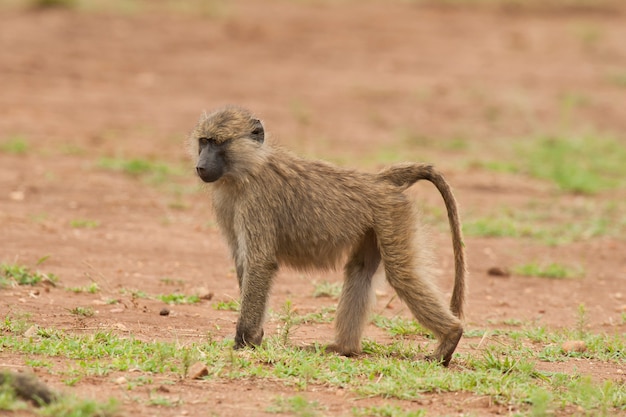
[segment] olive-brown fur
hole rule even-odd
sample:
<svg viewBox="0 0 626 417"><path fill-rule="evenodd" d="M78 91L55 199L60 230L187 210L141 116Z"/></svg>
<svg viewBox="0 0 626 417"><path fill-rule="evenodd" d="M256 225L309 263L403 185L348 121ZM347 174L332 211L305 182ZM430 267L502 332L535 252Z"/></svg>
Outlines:
<svg viewBox="0 0 626 417"><path fill-rule="evenodd" d="M260 122L247 110L237 107L227 107L203 115L190 136L189 147L195 158L202 150L202 144L211 143L220 153L216 156L224 170L217 180L211 179L213 205L219 226L227 240L235 262L241 295L241 309L235 336L235 349L260 344L263 336L263 322L272 281L279 267L284 265L299 269L334 268L347 256L344 285L336 316L336 340L327 349L351 356L361 351L361 337L366 322L372 291L372 278L382 260L387 280L420 323L433 332L440 342L431 358L448 365L463 331L461 321L465 291L465 257L456 202L446 180L430 165L413 163L397 164L377 173L366 173L338 167L325 162L302 159L283 149L266 144ZM439 189L447 208L455 258L455 282L450 308L446 307L432 282L433 278L426 254L428 248L416 244L416 225L413 206L403 191L421 178L430 181Z"/></svg>

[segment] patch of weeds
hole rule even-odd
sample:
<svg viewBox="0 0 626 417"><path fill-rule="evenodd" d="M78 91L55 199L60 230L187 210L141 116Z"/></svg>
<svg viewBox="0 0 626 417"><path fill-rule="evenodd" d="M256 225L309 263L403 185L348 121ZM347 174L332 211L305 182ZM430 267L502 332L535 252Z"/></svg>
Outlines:
<svg viewBox="0 0 626 417"><path fill-rule="evenodd" d="M130 294L133 299L145 299L149 298L148 294L141 290L133 289L122 288L120 291L121 294L124 295Z"/></svg>
<svg viewBox="0 0 626 417"><path fill-rule="evenodd" d="M602 28L592 24L581 24L576 26L573 30L574 35L578 38L585 50L591 52L596 50L601 40L603 39L604 35Z"/></svg>
<svg viewBox="0 0 626 417"><path fill-rule="evenodd" d="M554 397L548 390L534 388L531 391L529 396L528 401L531 405L530 416L535 417L541 417L555 414L553 409Z"/></svg>
<svg viewBox="0 0 626 417"><path fill-rule="evenodd" d="M192 207L191 206L190 204L186 202L179 198L176 198L178 199L169 202L168 205L169 208L175 210L182 211L187 210Z"/></svg>
<svg viewBox="0 0 626 417"><path fill-rule="evenodd" d="M310 385L341 388L356 395L413 400L423 398L424 393L462 392L466 395L488 398L491 402L516 409L525 416L529 411L541 416L542 410L555 410L557 415L580 407L580 415L618 414L626 405L626 385L615 382L597 382L592 386L574 370L569 374L539 372L533 362L541 356L535 353L533 338L554 346L569 336L564 333L531 329L493 331L493 336L485 337L485 347L453 355L456 369L447 369L437 364L421 360L423 343L401 340L386 345L364 340L364 354L353 359L327 353L323 349L311 350L286 345L276 336L267 337L261 346L254 349L232 350L232 340L217 342L211 339L184 347L174 342L136 340L131 337L120 337L112 333L76 334L60 331L45 331L50 336L25 338L19 334L0 332L0 345L5 352L21 353L33 357L62 357L67 365L61 376L77 381L89 375L105 375L109 372L134 369L150 377L163 373L165 378L176 379L185 373L186 365L196 360L190 356L198 355L208 368L207 378L220 381L254 380L279 382L296 389L305 389ZM598 359L624 362L624 335L609 337L584 333L588 348L587 354ZM269 412L298 414L310 411L325 414L317 406L307 401L310 407L277 400L275 406L281 407ZM370 415L404 415L393 409L372 409ZM164 405L171 405L173 400L164 400ZM423 349L430 351L432 342Z"/></svg>
<svg viewBox="0 0 626 417"><path fill-rule="evenodd" d="M577 197L576 201L572 202L552 201L531 202L521 210L508 207L501 207L486 215L479 217L472 217L471 212L464 223L463 230L467 236L530 238L551 245L559 245L600 236L614 236L618 238L626 232L626 224L620 223L620 217L626 207L623 203L611 201L599 203L588 197Z"/></svg>
<svg viewBox="0 0 626 417"><path fill-rule="evenodd" d="M76 228L91 229L96 228L100 226L100 222L96 220L82 219L75 219L70 221L70 225L72 228Z"/></svg>
<svg viewBox="0 0 626 417"><path fill-rule="evenodd" d="M68 310L71 314L82 317L90 317L94 316L95 312L92 307L82 307L78 306L74 308L69 310Z"/></svg>
<svg viewBox="0 0 626 417"><path fill-rule="evenodd" d="M506 374L517 372L524 374L524 375L535 376L535 366L531 361L520 354L515 354L497 349L489 348L484 353L483 361L477 362L477 366L478 366L486 370L494 370Z"/></svg>
<svg viewBox="0 0 626 417"><path fill-rule="evenodd" d="M53 274L45 274L38 271L33 273L28 267L21 265L0 264L0 288L4 288L19 285L28 285L33 286L45 280L54 283L58 282L58 278Z"/></svg>
<svg viewBox="0 0 626 417"><path fill-rule="evenodd" d="M624 72L620 73L614 74L608 77L609 81L614 85L622 88L626 88L626 72Z"/></svg>
<svg viewBox="0 0 626 417"><path fill-rule="evenodd" d="M148 404L153 406L168 407L176 407L182 405L182 400L173 400L165 396L155 394L154 390L150 392L150 396Z"/></svg>
<svg viewBox="0 0 626 417"><path fill-rule="evenodd" d="M78 293L86 293L95 294L99 292L100 288L98 284L94 282L88 286L70 287L66 288L66 290L71 292Z"/></svg>
<svg viewBox="0 0 626 417"><path fill-rule="evenodd" d="M356 417L425 417L427 414L426 410L405 410L398 406L388 404L381 406L374 406L362 408L352 407L352 415Z"/></svg>
<svg viewBox="0 0 626 417"><path fill-rule="evenodd" d="M46 213L41 213L37 214L30 214L29 217L32 221L39 224L44 223L47 219L48 221L49 215Z"/></svg>
<svg viewBox="0 0 626 417"><path fill-rule="evenodd" d="M580 268L573 268L557 263L550 263L543 265L536 262L531 262L531 263L520 265L513 268L513 272L518 275L536 277L559 279L570 278L580 278L584 276L584 271Z"/></svg>
<svg viewBox="0 0 626 417"><path fill-rule="evenodd" d="M467 236L490 237L526 237L533 236L534 232L532 227L519 222L508 214L505 214L498 217L491 216L464 221L463 227L463 231Z"/></svg>
<svg viewBox="0 0 626 417"><path fill-rule="evenodd" d="M285 414L290 414L301 417L312 417L320 415L319 411L321 407L317 401L309 401L302 396L298 395L296 396L288 397L280 396L275 398L271 406L267 407L266 411L270 413Z"/></svg>
<svg viewBox="0 0 626 417"><path fill-rule="evenodd" d="M527 153L527 163L525 167L532 176L553 181L561 189L568 192L591 194L607 189L619 187L626 184L624 180L626 173L626 150L618 141L596 137L587 137L570 139L555 137L547 137L539 140Z"/></svg>
<svg viewBox="0 0 626 417"><path fill-rule="evenodd" d="M176 279L168 277L164 277L159 280L159 281L167 285L182 285L186 282L184 280L180 279Z"/></svg>
<svg viewBox="0 0 626 417"><path fill-rule="evenodd" d="M546 136L535 139L520 141L520 145L515 146L510 151L510 156L504 158L504 162L483 161L479 162L483 167L501 172L504 171L525 174L539 179L551 181L565 192L585 194L593 194L602 191L626 186L626 150L621 143L612 138L592 136L576 137Z"/></svg>
<svg viewBox="0 0 626 417"><path fill-rule="evenodd" d="M171 10L180 13L189 13L198 16L202 16L214 19L221 19L227 17L231 12L227 3L217 0L177 0L167 2L167 10Z"/></svg>
<svg viewBox="0 0 626 417"><path fill-rule="evenodd" d="M217 310L239 311L240 307L239 301L235 300L229 300L227 301L219 301L213 304L213 307Z"/></svg>
<svg viewBox="0 0 626 417"><path fill-rule="evenodd" d="M98 163L98 167L105 169L121 172L133 177L146 179L149 183L156 184L161 184L176 173L174 169L165 163L151 161L143 159L101 158Z"/></svg>
<svg viewBox="0 0 626 417"><path fill-rule="evenodd" d="M340 296L342 288L342 283L338 282L332 283L334 282L323 281L323 282L316 284L314 290L313 297L318 298L323 297L327 297L331 298L336 299Z"/></svg>
<svg viewBox="0 0 626 417"><path fill-rule="evenodd" d="M418 147L436 149L450 151L466 151L469 147L469 141L462 137L456 136L445 138L438 138L425 136L422 134L411 129L401 129L396 133L400 139L400 144L412 148ZM399 150L400 154L405 153Z"/></svg>
<svg viewBox="0 0 626 417"><path fill-rule="evenodd" d="M22 155L26 154L29 149L28 141L21 137L17 136L12 138L11 138L0 143L0 152L13 154L16 155Z"/></svg>
<svg viewBox="0 0 626 417"><path fill-rule="evenodd" d="M31 6L37 8L60 8L71 9L75 8L78 4L78 0L30 0Z"/></svg>
<svg viewBox="0 0 626 417"><path fill-rule="evenodd" d="M38 412L41 416L48 417L113 417L119 415L119 406L117 400L112 398L103 403L92 400L86 400L78 398L74 396L64 396L58 401L53 402L49 405L42 407Z"/></svg>
<svg viewBox="0 0 626 417"><path fill-rule="evenodd" d="M4 317L4 321L0 322L0 332L14 333L19 334L23 334L31 325L30 321L31 315L30 313L9 313Z"/></svg>
<svg viewBox="0 0 626 417"><path fill-rule="evenodd" d="M296 321L297 314L290 300L287 300L283 306L282 310L280 314L279 319L282 324L280 327L280 333L279 338L283 345L287 345L289 340L289 336L293 326L297 324Z"/></svg>
<svg viewBox="0 0 626 417"><path fill-rule="evenodd" d="M577 309L576 328L577 335L579 339L583 339L586 334L586 328L588 324L589 320L588 316L587 309L584 303L580 303Z"/></svg>
<svg viewBox="0 0 626 417"><path fill-rule="evenodd" d="M65 144L60 146L60 149L63 154L68 155L72 155L77 156L84 155L88 152L85 149L77 145L73 144Z"/></svg>
<svg viewBox="0 0 626 417"><path fill-rule="evenodd" d="M170 294L158 295L157 298L162 301L168 304L195 304L200 302L200 299L198 295L188 295L177 293Z"/></svg>
<svg viewBox="0 0 626 417"><path fill-rule="evenodd" d="M329 323L333 321L336 310L336 306L331 306L322 308L321 311L306 314L298 315L293 318L295 324L325 323Z"/></svg>
<svg viewBox="0 0 626 417"><path fill-rule="evenodd" d="M417 335L421 336L432 337L431 333L420 325L416 320L396 316L392 318L388 318L381 315L374 315L373 322L376 326L385 330L392 336L402 336Z"/></svg>
<svg viewBox="0 0 626 417"><path fill-rule="evenodd" d="M502 321L503 324L508 326L519 327L523 325L523 323L521 320L512 318L510 319L506 319Z"/></svg>
<svg viewBox="0 0 626 417"><path fill-rule="evenodd" d="M626 407L626 395L624 392L624 385L610 380L606 380L601 383L592 380L591 376L577 376L566 381L564 385L565 390L564 395L566 401L577 405L584 410L595 410L600 411L602 415L615 415L608 410L614 404L623 408Z"/></svg>

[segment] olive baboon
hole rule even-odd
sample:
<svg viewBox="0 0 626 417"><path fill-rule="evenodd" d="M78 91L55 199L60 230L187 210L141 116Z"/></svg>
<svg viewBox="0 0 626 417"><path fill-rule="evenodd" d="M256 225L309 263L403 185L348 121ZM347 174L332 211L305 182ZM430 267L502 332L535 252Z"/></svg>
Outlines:
<svg viewBox="0 0 626 417"><path fill-rule="evenodd" d="M202 116L189 138L190 150L196 161L197 174L205 183L211 183L213 204L219 226L227 240L235 262L241 297L241 309L236 328L235 349L261 344L263 334L263 322L272 281L280 265L287 265L298 269L333 268L348 253L344 285L336 316L336 340L328 349L348 356L360 352L362 333L366 322L372 288L372 277L382 259L387 280L420 323L433 332L440 342L430 358L448 365L463 332L461 321L465 288L465 263L459 217L454 197L444 178L430 165L411 163L394 165L376 174L366 173L340 168L324 162L301 159L284 150L264 143L265 133L261 122L246 110L236 107L227 107ZM431 181L440 192L447 208L455 259L455 278L450 310L444 305L427 269L419 264L424 248L414 244L415 227L412 204L402 192L420 179Z"/></svg>

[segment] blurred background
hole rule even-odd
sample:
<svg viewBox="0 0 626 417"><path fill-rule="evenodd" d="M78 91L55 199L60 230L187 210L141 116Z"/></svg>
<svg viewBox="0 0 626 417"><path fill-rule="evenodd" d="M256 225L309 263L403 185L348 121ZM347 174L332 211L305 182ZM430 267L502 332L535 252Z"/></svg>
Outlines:
<svg viewBox="0 0 626 417"><path fill-rule="evenodd" d="M106 331L139 340L176 343L223 341L233 336L239 290L231 258L214 220L207 191L199 184L184 144L201 113L231 103L251 109L264 123L270 141L308 157L371 172L398 161L424 161L436 164L453 186L461 211L470 273L467 330L450 374L464 378L489 345L497 345L497 386L530 356L539 369L592 375L585 387L610 387L614 380L623 394L623 333L626 331L626 2L624 0L0 0L0 332L12 342L27 339L11 323L26 316L29 324L78 334ZM307 273L281 270L274 287L266 338L275 337L287 314L320 316L288 334L292 344L325 343L332 339L332 319L341 287L341 271ZM213 381L209 397L222 415L240 415L239 407L257 411L292 382L256 382L256 377ZM431 184L417 184L408 191L431 228L441 285L447 296L454 274L444 203ZM515 402L480 379L486 391L473 387L430 399L448 404L434 414L456 415L473 406L479 415L515 413L510 404L538 403L515 393ZM375 310L365 337L390 347L399 340L381 328L385 320L409 319L408 311L387 287L378 289ZM528 372L539 392L552 390L560 416L609 411L582 400L559 400L564 383ZM64 382L95 397L129 396L109 375L90 373ZM2 348L2 366L30 364L60 386L75 361L55 355L56 371L27 361L28 353ZM182 415L176 408L149 408L154 391L162 392L161 379L142 373L150 385L129 395L143 395L142 415ZM198 398L206 398L206 381L170 384L172 397L184 398L191 408ZM545 329L575 329L562 337L588 338L587 353L563 351ZM325 402L341 403L344 416L355 402L345 402L338 386L326 387ZM25 270L43 270L54 284L18 282ZM410 345L423 354L432 340L409 333ZM612 411L623 410L623 396L600 395ZM613 342L591 342L590 334L613 334ZM368 372L363 378L377 385L384 373ZM402 407L415 407L419 386ZM206 403L198 403L194 412L205 413ZM320 385L311 385L310 395L319 395ZM530 336L513 335L519 329L528 329ZM382 404L388 396L369 399Z"/></svg>

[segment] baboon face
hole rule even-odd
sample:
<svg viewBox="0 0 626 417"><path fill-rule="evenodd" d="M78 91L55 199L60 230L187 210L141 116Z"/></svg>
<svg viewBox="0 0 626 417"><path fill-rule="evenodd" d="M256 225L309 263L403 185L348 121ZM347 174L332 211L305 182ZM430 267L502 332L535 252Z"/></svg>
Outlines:
<svg viewBox="0 0 626 417"><path fill-rule="evenodd" d="M218 180L224 173L226 166L226 151L229 144L228 141L219 143L213 138L202 137L198 139L199 153L196 169L197 173L202 180L208 183Z"/></svg>
<svg viewBox="0 0 626 417"><path fill-rule="evenodd" d="M191 139L193 148L197 149L197 158L196 171L200 178L205 182L209 183L217 181L231 169L234 168L230 162L229 154L237 153L236 149L247 141L258 144L263 143L265 134L261 122L250 114L237 108L232 108L206 115L202 117L192 135Z"/></svg>

